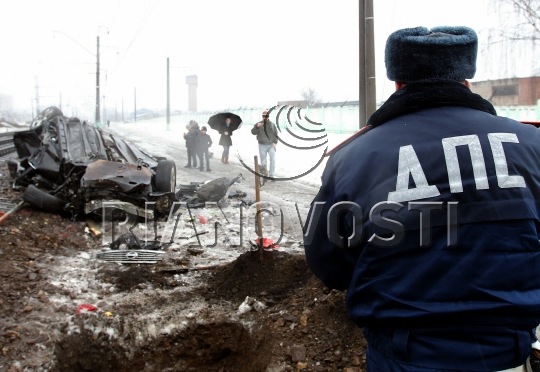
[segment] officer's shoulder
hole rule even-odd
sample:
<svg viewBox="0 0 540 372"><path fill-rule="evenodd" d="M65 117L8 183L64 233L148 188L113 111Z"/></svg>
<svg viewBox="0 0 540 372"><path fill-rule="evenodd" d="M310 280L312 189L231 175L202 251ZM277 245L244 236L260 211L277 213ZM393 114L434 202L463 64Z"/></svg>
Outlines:
<svg viewBox="0 0 540 372"><path fill-rule="evenodd" d="M366 125L349 137L340 143L332 149L326 153L326 157L334 154L340 151L357 138L363 135L373 128L371 125Z"/></svg>

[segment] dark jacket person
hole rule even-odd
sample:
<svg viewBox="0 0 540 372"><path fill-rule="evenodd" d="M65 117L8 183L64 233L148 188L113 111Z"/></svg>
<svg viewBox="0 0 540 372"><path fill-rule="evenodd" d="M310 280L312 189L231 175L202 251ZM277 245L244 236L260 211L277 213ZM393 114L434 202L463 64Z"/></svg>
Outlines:
<svg viewBox="0 0 540 372"><path fill-rule="evenodd" d="M222 157L221 161L225 164L229 164L229 156L230 148L232 145L232 137L231 120L228 116L225 121L225 123L222 128L220 128L219 132L220 134L219 145L223 147Z"/></svg>
<svg viewBox="0 0 540 372"><path fill-rule="evenodd" d="M192 166L197 169L197 139L200 132L199 126L197 122L192 119L187 126L188 132L183 135L185 141L187 152L188 161L185 167L190 169Z"/></svg>
<svg viewBox="0 0 540 372"><path fill-rule="evenodd" d="M540 323L540 242L540 130L497 115L493 106L480 96L471 92L468 81L476 72L477 36L472 29L465 27L418 28L396 30L387 40L385 58L388 79L396 82L396 91L369 119L367 127L331 153L322 177L322 185L312 204L306 223L305 252L309 267L329 287L347 291L346 303L351 317L364 331L368 344L367 363L369 371L498 371L522 365L530 354L535 328Z"/></svg>

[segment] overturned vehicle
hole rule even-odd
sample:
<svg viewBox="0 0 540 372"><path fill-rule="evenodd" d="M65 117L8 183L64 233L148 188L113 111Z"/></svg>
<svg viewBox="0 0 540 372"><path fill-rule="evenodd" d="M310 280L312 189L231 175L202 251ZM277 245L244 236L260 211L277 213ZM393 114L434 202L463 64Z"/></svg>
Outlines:
<svg viewBox="0 0 540 372"><path fill-rule="evenodd" d="M15 188L25 188L22 199L33 206L50 212L70 214L74 216L89 214L101 214L105 202L114 204L115 209L119 208L130 214L152 219L168 212L175 198L176 180L176 169L174 161L161 157L155 157L128 142L75 117L67 118L58 107L49 107L40 113L32 122L28 130L15 132L13 138L19 160L9 160L9 165Z"/></svg>

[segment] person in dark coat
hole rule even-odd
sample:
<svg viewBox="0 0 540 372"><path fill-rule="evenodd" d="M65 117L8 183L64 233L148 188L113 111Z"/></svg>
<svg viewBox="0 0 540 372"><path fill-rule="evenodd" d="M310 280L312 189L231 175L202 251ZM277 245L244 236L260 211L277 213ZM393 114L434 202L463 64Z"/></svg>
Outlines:
<svg viewBox="0 0 540 372"><path fill-rule="evenodd" d="M467 27L419 27L395 31L388 38L385 51L387 77L395 83L396 91L369 119L366 127L330 153L322 178L322 185L311 205L304 230L304 247L308 266L328 287L347 291L346 302L351 319L363 329L367 344L367 370L373 371L500 371L537 362L535 327L540 323L540 227L540 129L503 117L499 117L491 103L471 91L469 81L476 72L477 38L475 31Z"/></svg>
<svg viewBox="0 0 540 372"><path fill-rule="evenodd" d="M206 160L206 171L210 172L211 171L209 163L209 149L213 143L211 137L207 133L207 126L202 126L199 134L197 138L197 153L199 161L200 167L199 166L200 171L204 171L204 157Z"/></svg>
<svg viewBox="0 0 540 372"><path fill-rule="evenodd" d="M231 136L232 136L231 123L231 118L226 118L225 124L219 131L220 135L219 145L223 147L222 157L221 159L222 163L227 164L229 163L229 150L232 145L232 141Z"/></svg>
<svg viewBox="0 0 540 372"><path fill-rule="evenodd" d="M192 119L187 126L188 132L184 133L184 137L187 150L188 162L185 168L197 168L197 153L196 149L197 143L197 137L200 131L199 126L197 122Z"/></svg>

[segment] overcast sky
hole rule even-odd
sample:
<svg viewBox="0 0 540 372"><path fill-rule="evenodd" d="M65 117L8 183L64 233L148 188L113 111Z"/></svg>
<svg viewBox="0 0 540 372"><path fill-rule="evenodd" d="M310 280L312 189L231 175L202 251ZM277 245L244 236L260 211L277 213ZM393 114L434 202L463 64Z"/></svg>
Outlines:
<svg viewBox="0 0 540 372"><path fill-rule="evenodd" d="M4 4L0 29L3 39L2 68L0 72L0 94L13 94L17 107L32 108L37 94L41 107L61 102L63 107L93 114L95 102L97 35L100 39L101 96L105 96L105 106L128 112L133 110L136 95L137 108L165 109L166 104L166 64L169 57L171 86L171 110L187 110L187 86L184 79L187 74L198 74L198 105L200 110L247 106L270 106L281 100L300 100L302 89L313 88L323 101L357 100L359 63L358 0L93 0L19 0ZM488 8L488 0L461 0L445 1L423 0L375 0L375 20L377 80L377 100L383 100L392 93L393 86L385 77L383 57L385 40L392 31L404 27L448 25L465 25L474 28L483 36L496 22L497 15ZM477 78L497 78L485 62L479 60Z"/></svg>

